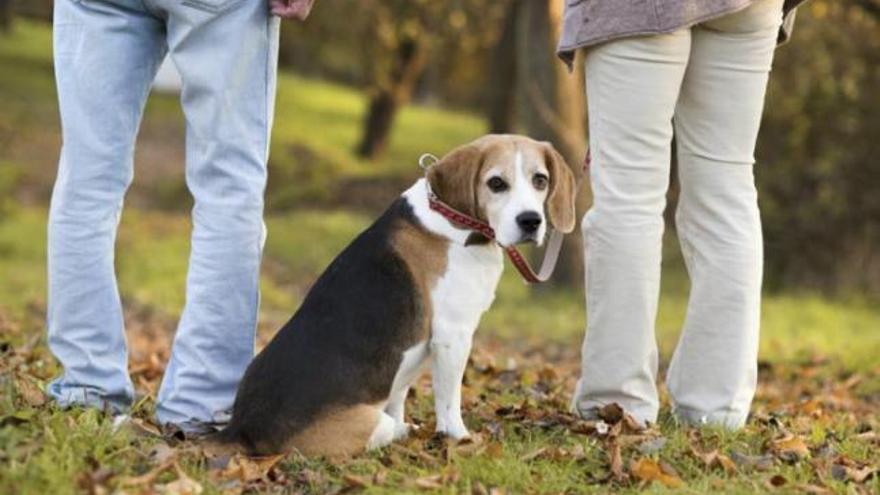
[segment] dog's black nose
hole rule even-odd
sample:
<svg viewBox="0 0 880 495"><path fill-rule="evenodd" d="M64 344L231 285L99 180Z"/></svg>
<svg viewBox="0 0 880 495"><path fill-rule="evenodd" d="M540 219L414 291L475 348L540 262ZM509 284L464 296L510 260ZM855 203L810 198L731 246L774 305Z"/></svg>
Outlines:
<svg viewBox="0 0 880 495"><path fill-rule="evenodd" d="M522 230L527 233L535 233L541 225L542 221L540 214L534 211L528 211L517 215L516 220L517 223Z"/></svg>

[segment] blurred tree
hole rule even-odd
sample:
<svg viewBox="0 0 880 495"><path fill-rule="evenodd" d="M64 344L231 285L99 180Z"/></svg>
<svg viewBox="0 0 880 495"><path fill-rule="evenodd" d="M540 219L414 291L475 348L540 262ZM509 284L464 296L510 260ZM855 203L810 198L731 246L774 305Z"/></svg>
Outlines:
<svg viewBox="0 0 880 495"><path fill-rule="evenodd" d="M792 42L777 51L757 153L756 173L764 215L768 287L806 286L830 290L863 288L880 294L880 121L880 0L833 1L811 0L800 9ZM492 131L518 131L552 141L578 169L583 151L582 99L582 70L567 75L552 54L561 2L554 0L451 0L443 2L424 0L320 0L308 23L283 23L281 63L299 72L368 88L373 107L388 108L376 102L391 95L392 107L386 119L364 118L365 128L385 121L367 141L375 141L372 153L380 153L398 108L410 98L485 112ZM12 3L16 15L51 20L51 0L0 0L0 11ZM578 282L580 249L565 248L575 259L561 261L560 275Z"/></svg>
<svg viewBox="0 0 880 495"><path fill-rule="evenodd" d="M431 4L424 5L410 0L393 1L377 0L372 6L377 38L371 54L373 74L370 100L357 153L361 157L369 159L375 158L385 150L394 119L400 107L408 102L418 80L423 73L427 61L431 35L429 25Z"/></svg>
<svg viewBox="0 0 880 495"><path fill-rule="evenodd" d="M7 32L11 29L12 25L14 11L13 10L13 4L12 0L0 0L0 31Z"/></svg>
<svg viewBox="0 0 880 495"><path fill-rule="evenodd" d="M492 56L488 64L489 70L486 92L485 102L490 133L508 133L513 132L516 126L516 102L518 65L517 61L519 57L517 41L521 15L523 8L524 0L512 0L504 18L501 33L496 44L492 49Z"/></svg>
<svg viewBox="0 0 880 495"><path fill-rule="evenodd" d="M489 85L489 89L496 96L488 98L489 103L487 111L491 127L498 132L510 132L520 129L533 138L551 142L573 169L576 175L580 175L586 147L586 112L581 68L570 73L555 55L555 46L561 30L562 4L554 0L514 0L515 7L511 8L505 21L504 30L495 49L496 57L493 61L498 85ZM564 285L579 286L582 282L583 265L582 246L579 228L567 238L554 280ZM578 199L579 218L589 203L587 188L582 186ZM514 60L503 60L508 55Z"/></svg>
<svg viewBox="0 0 880 495"><path fill-rule="evenodd" d="M856 4L865 11L876 19L880 19L880 3L876 0L856 0Z"/></svg>
<svg viewBox="0 0 880 495"><path fill-rule="evenodd" d="M47 22L52 22L54 0L0 0L0 17L6 16L11 25L12 20L17 16L26 17Z"/></svg>
<svg viewBox="0 0 880 495"><path fill-rule="evenodd" d="M441 2L429 0L321 0L307 23L300 25L286 24L282 38L281 63L304 73L326 77L366 87L369 101L360 140L356 150L360 156L370 159L382 155L398 110L414 96L424 100L439 99L451 105L474 105L482 97L486 81L484 60L489 56L487 47L492 45L499 32L509 0L453 0Z"/></svg>
<svg viewBox="0 0 880 495"><path fill-rule="evenodd" d="M828 290L862 288L880 297L880 136L880 31L877 2L870 0L848 3L814 0L800 10L792 42L778 51L768 93L768 101L759 142L757 175L765 226L768 283L772 287L797 285Z"/></svg>
<svg viewBox="0 0 880 495"><path fill-rule="evenodd" d="M376 34L367 39L367 51L370 62L370 101L357 151L359 156L370 159L380 155L386 147L395 116L400 108L408 102L434 53L450 47L450 40L459 45L458 51L466 51L484 43L486 32L497 32L505 2L488 2L484 0L462 0L439 2L428 0L373 0L359 2L359 10L369 21L371 32Z"/></svg>

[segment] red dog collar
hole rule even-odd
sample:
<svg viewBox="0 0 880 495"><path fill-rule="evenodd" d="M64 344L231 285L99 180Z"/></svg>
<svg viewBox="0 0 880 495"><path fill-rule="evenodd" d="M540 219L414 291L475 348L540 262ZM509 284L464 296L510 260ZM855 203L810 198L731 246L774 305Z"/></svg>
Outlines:
<svg viewBox="0 0 880 495"><path fill-rule="evenodd" d="M431 209L441 215L453 224L472 230L497 243L494 229L485 222L456 210L438 198L433 192L428 183L428 202ZM536 283L546 281L552 273L553 267L550 268L550 272L544 280L536 274L522 255L515 246L503 247L508 257L527 283ZM557 235L557 231L553 230L551 234L551 238ZM548 246L548 255L550 250Z"/></svg>
<svg viewBox="0 0 880 495"><path fill-rule="evenodd" d="M561 250L564 234L552 228L541 267L538 273L533 270L526 259L515 246L501 246L508 258L527 283L540 283L549 280L555 268ZM426 172L425 180L427 191L429 207L452 223L476 232L497 243L494 230L488 223L461 212L453 208L436 196L431 187L427 177L427 171L438 159L430 154L423 154L419 160L419 164ZM591 155L588 149L584 161L584 175L588 173L591 160ZM428 159L432 163L425 163Z"/></svg>

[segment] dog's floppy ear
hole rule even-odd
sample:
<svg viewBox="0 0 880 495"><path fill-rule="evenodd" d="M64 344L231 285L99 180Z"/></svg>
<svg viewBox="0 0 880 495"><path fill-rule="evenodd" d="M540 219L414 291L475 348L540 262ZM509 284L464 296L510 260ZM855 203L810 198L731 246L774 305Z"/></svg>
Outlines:
<svg viewBox="0 0 880 495"><path fill-rule="evenodd" d="M574 175L565 161L552 145L546 142L544 153L545 163L550 175L550 187L546 202L547 214L550 222L555 229L564 233L569 233L574 230L576 219L575 201L576 197L576 183Z"/></svg>
<svg viewBox="0 0 880 495"><path fill-rule="evenodd" d="M438 198L456 210L474 217L482 219L482 213L479 207L477 196L479 176L484 156L482 149L473 142L459 147L451 151L429 169L427 179L433 191Z"/></svg>

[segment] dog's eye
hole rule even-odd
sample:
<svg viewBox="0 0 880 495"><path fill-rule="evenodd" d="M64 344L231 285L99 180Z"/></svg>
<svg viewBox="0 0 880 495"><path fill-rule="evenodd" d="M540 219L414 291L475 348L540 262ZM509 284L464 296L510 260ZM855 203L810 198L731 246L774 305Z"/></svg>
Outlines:
<svg viewBox="0 0 880 495"><path fill-rule="evenodd" d="M502 178L498 177L492 177L487 181L487 185L492 192L498 193L506 191L508 189L508 185Z"/></svg>
<svg viewBox="0 0 880 495"><path fill-rule="evenodd" d="M547 188L549 183L549 179L546 175L538 173L534 175L532 181L534 187L538 190L543 190Z"/></svg>

